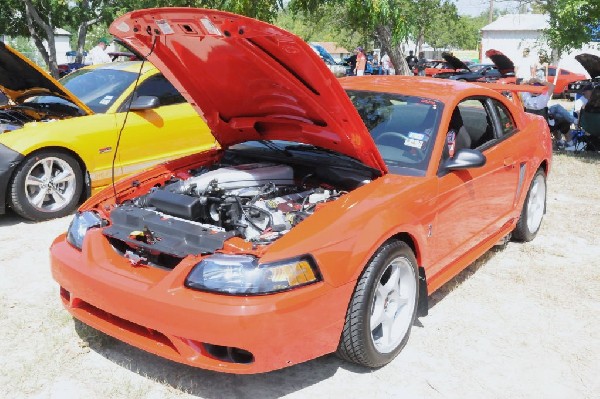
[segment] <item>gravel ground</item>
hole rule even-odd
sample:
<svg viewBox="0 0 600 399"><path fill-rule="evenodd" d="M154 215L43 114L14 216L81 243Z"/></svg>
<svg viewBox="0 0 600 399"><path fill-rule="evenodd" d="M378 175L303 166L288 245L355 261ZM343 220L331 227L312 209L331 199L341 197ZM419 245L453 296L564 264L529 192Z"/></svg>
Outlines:
<svg viewBox="0 0 600 399"><path fill-rule="evenodd" d="M12 214L0 217L0 398L275 398L279 397L300 398L362 397L375 398L596 398L600 389L600 208L600 157L558 154L549 180L548 211L539 234L533 242L525 244L509 243L504 249L491 251L431 296L430 314L418 320L405 350L388 366L375 370L367 370L346 363L331 355L275 372L251 376L225 375L193 368L168 361L131 347L73 320L60 303L57 284L51 279L47 249L55 236L66 230L71 217L35 224L29 223Z"/></svg>

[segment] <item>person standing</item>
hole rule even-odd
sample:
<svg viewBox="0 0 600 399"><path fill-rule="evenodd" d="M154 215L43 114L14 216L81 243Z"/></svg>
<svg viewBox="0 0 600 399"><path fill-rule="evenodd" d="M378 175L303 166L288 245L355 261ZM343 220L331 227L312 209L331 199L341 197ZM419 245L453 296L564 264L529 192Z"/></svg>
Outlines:
<svg viewBox="0 0 600 399"><path fill-rule="evenodd" d="M388 54L386 52L381 59L381 63L384 76L385 75L389 75L391 74L392 66L391 60Z"/></svg>
<svg viewBox="0 0 600 399"><path fill-rule="evenodd" d="M415 72L413 71L416 66L418 62L418 61L417 57L414 56L414 52L411 50L410 50L408 55L405 60L406 60L408 66L410 71L413 73Z"/></svg>
<svg viewBox="0 0 600 399"><path fill-rule="evenodd" d="M356 49L357 55L356 62L355 75L358 76L363 76L366 68L367 58L363 48L361 47L357 47Z"/></svg>
<svg viewBox="0 0 600 399"><path fill-rule="evenodd" d="M524 48L523 51L521 60L515 64L515 75L517 80L517 84L521 82L527 82L536 76L537 62L534 58L530 56L530 52L529 48Z"/></svg>
<svg viewBox="0 0 600 399"><path fill-rule="evenodd" d="M106 38L102 38L98 40L97 45L89 51L88 55L88 59L90 63L94 65L97 64L108 63L112 61L110 57L106 52L106 49L111 42Z"/></svg>
<svg viewBox="0 0 600 399"><path fill-rule="evenodd" d="M425 58L424 52L419 52L419 56L418 61L416 66L417 66L418 75L421 76L425 76L426 63L427 61Z"/></svg>

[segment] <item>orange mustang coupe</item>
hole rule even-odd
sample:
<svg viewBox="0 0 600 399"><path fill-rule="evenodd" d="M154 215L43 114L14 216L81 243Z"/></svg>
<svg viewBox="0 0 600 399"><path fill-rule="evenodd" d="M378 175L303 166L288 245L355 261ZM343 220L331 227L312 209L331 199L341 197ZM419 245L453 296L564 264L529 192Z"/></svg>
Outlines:
<svg viewBox="0 0 600 399"><path fill-rule="evenodd" d="M540 228L546 204L546 178L551 165L551 139L545 120L528 113L498 91L481 85L422 77L381 76L349 77L337 81L318 55L299 38L276 27L249 18L215 10L166 8L131 12L114 21L109 31L152 62L203 116L222 147L166 163L122 181L90 198L77 212L66 234L57 237L51 248L52 274L60 286L60 295L67 310L80 321L139 348L188 365L234 373L257 373L278 369L334 352L345 360L374 368L389 363L406 345L414 318L427 312L427 296L492 247L510 237L520 241L532 240ZM494 85L504 92L518 86Z"/></svg>

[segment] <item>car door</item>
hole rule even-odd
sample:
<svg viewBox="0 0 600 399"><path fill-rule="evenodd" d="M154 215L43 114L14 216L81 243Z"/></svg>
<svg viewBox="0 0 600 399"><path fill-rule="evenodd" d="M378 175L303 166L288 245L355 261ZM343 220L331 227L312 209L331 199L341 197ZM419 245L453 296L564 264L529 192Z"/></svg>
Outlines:
<svg viewBox="0 0 600 399"><path fill-rule="evenodd" d="M469 148L481 151L486 156L486 163L481 167L462 170L448 171L441 168L438 174L438 194L435 200L436 218L430 230L434 241L431 272L435 273L466 253L502 227L508 220L514 205L515 192L517 188L519 172L511 152L510 145L499 130L499 122L494 103L487 97L475 97L463 100L457 107L463 119L463 123L470 138ZM444 157L450 156L445 150ZM440 162L441 166L445 159Z"/></svg>
<svg viewBox="0 0 600 399"><path fill-rule="evenodd" d="M208 127L198 114L192 107L162 74L155 74L142 82L134 94L136 98L140 96L154 96L158 98L160 105L155 108L144 110L125 112L130 100L126 99L117 114L117 127L124 126L121 135L118 153L119 164L122 168L123 174L129 174L149 167L157 163L212 148L216 146L216 142Z"/></svg>

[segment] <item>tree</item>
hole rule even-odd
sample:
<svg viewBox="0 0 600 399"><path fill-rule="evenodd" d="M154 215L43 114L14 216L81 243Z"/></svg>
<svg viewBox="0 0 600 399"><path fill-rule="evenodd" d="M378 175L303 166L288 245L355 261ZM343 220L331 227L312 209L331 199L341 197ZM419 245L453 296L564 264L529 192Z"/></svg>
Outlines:
<svg viewBox="0 0 600 399"><path fill-rule="evenodd" d="M412 36L417 38L417 42L422 44L424 39L424 30L420 30L420 26L429 26L432 16L449 10L450 1L446 0L326 0L322 1L314 0L291 0L289 5L292 12L303 13L311 15L318 15L326 6L338 6L338 21L343 22L350 31L359 33L362 37L369 38L378 43L382 51L388 53L396 71L406 75L412 74L406 63L402 43Z"/></svg>
<svg viewBox="0 0 600 399"><path fill-rule="evenodd" d="M0 17L0 32L5 32L15 36L30 36L52 75L58 77L54 33L57 28L70 28L77 31L76 49L78 54L76 61L81 62L84 47L89 29L98 24L109 24L117 16L134 9L167 6L186 6L216 8L222 9L268 21L272 21L276 17L278 9L283 8L283 0L166 0L14 0L4 0ZM46 49L44 42L48 44Z"/></svg>
<svg viewBox="0 0 600 399"><path fill-rule="evenodd" d="M5 0L3 6L4 10L11 10L11 12L0 14L0 32L9 32L15 36L26 36L31 38L53 76L58 77L58 68L56 59L55 38L55 28L73 28L78 30L78 43L77 48L81 55L89 27L101 21L107 21L113 17L111 4L118 2L113 0ZM43 45L47 42L47 47Z"/></svg>
<svg viewBox="0 0 600 399"><path fill-rule="evenodd" d="M297 35L307 42L318 40L321 41L332 41L348 49L352 49L359 45L363 44L369 39L364 37L357 32L353 31L340 22L340 7L336 5L321 7L320 12L309 15L294 13L286 9L281 10L273 23L278 26Z"/></svg>
<svg viewBox="0 0 600 399"><path fill-rule="evenodd" d="M529 4L535 12L548 14L550 27L545 32L548 42L554 53L554 58L558 58L562 52L575 48L579 48L582 44L590 42L597 32L600 25L600 2L597 0L523 0L523 2Z"/></svg>

